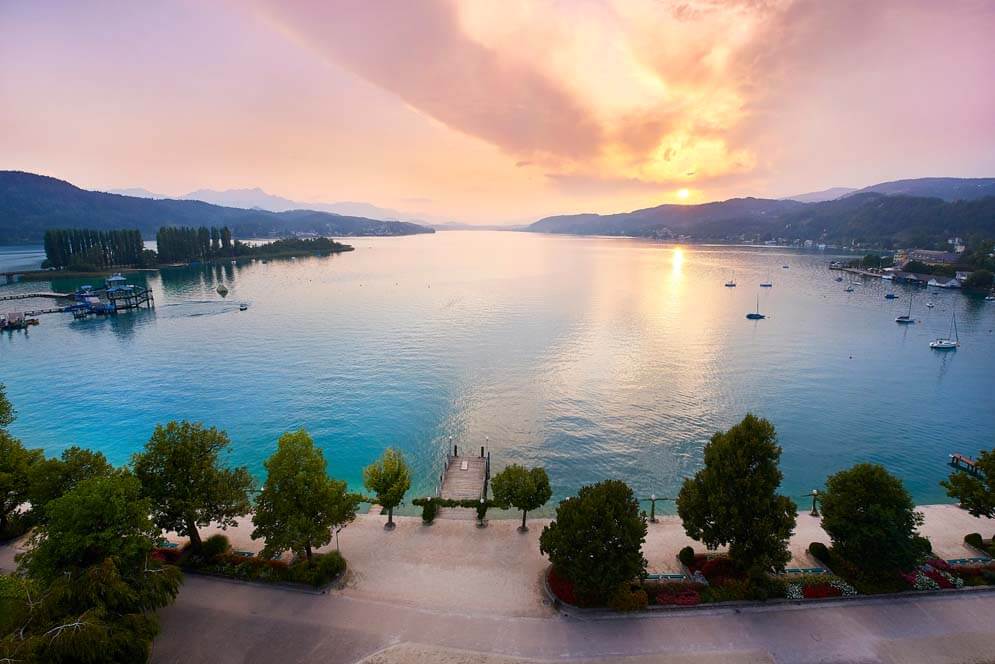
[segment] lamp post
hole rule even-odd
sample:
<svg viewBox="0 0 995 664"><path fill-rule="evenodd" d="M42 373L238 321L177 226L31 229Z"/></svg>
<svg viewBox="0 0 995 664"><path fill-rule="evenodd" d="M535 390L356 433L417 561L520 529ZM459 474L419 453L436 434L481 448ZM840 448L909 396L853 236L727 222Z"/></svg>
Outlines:
<svg viewBox="0 0 995 664"><path fill-rule="evenodd" d="M651 504L651 512L649 521L652 523L657 523L657 520L655 516L655 504L657 500L657 496L655 494L651 494L650 498Z"/></svg>
<svg viewBox="0 0 995 664"><path fill-rule="evenodd" d="M812 497L812 508L809 516L817 517L821 516L820 515L817 506L817 502L820 500L819 493L817 489L813 489L810 493L802 495L802 497Z"/></svg>
<svg viewBox="0 0 995 664"><path fill-rule="evenodd" d="M478 516L478 520L477 527L480 528L486 527L485 518L485 510L486 500L482 497L479 501Z"/></svg>

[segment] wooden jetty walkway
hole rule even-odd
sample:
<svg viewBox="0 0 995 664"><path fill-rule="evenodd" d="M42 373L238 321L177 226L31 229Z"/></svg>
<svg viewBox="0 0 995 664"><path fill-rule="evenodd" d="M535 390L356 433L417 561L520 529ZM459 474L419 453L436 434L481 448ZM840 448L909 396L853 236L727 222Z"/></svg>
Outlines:
<svg viewBox="0 0 995 664"><path fill-rule="evenodd" d="M981 476L981 471L978 467L975 459L959 453L949 454L949 465L956 469L964 471L977 476Z"/></svg>
<svg viewBox="0 0 995 664"><path fill-rule="evenodd" d="M479 500L487 497L488 482L490 477L490 454L481 446L479 456L471 455L460 455L458 447L454 445L452 452L447 452L446 459L439 483L437 494L440 498L456 500ZM441 508L437 516L442 518L471 519L476 518L476 511L466 508Z"/></svg>

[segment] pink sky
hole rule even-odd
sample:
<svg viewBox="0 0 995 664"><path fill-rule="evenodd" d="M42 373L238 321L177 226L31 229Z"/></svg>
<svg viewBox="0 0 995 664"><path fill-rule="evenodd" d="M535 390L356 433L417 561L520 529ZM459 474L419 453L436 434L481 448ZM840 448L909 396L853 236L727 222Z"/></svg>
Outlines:
<svg viewBox="0 0 995 664"><path fill-rule="evenodd" d="M691 203L743 195L782 196L834 186L861 186L885 180L929 175L995 177L995 1L844 0L801 2L790 0L346 0L219 2L0 2L0 168L46 173L92 189L138 187L174 195L201 188L255 187L301 201L364 201L430 217L472 222L519 223L552 213L620 211L675 201L684 188Z"/></svg>

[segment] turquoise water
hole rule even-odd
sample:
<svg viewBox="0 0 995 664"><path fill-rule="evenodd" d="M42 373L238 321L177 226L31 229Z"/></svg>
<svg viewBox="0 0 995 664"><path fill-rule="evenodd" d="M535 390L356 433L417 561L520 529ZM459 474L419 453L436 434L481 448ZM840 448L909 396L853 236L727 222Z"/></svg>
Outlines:
<svg viewBox="0 0 995 664"><path fill-rule="evenodd" d="M124 463L147 439L156 423L176 417L202 421L226 429L234 442L230 463L246 464L258 476L280 433L305 426L325 450L331 472L359 488L362 468L390 444L402 448L413 466L417 494L433 491L449 436L468 450L488 445L497 468L512 462L545 465L561 498L589 482L611 477L627 480L642 495L673 496L683 478L700 467L702 447L714 431L730 426L751 410L772 420L781 436L786 492L796 495L821 486L827 474L859 461L879 461L904 478L918 502L942 502L947 453L992 447L995 415L995 305L955 292L897 288L900 300L885 300L886 284L873 279L849 294L826 268L830 255L744 247L683 247L616 238L579 238L491 232L444 232L429 236L351 240L357 251L334 257L167 270L141 279L155 290L157 309L79 322L66 315L49 315L27 333L0 334L0 376L20 414L12 430L29 444L54 453L73 443L101 450L115 463ZM927 341L948 331L952 311L957 313L962 348L947 354L930 351ZM58 281L0 286L0 294L49 288L65 290L81 283ZM912 294L917 325L898 326L893 318L906 310ZM746 321L758 295L766 321ZM0 311L26 308L23 303L0 302ZM214 292L221 281L231 289L226 299ZM739 287L722 287L733 272ZM757 288L770 273L774 288Z"/></svg>

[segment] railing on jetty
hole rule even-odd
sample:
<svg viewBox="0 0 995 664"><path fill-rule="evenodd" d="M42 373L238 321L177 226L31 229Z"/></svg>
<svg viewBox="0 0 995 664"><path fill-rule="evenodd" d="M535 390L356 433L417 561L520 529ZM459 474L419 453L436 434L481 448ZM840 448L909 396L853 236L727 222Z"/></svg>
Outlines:
<svg viewBox="0 0 995 664"><path fill-rule="evenodd" d="M491 454L481 445L479 455L461 455L457 445L453 445L451 450L447 448L444 465L439 477L436 496L443 499L454 500L486 500L491 470ZM472 511L453 508L445 510L445 514L439 516L450 516L454 518L471 518Z"/></svg>

